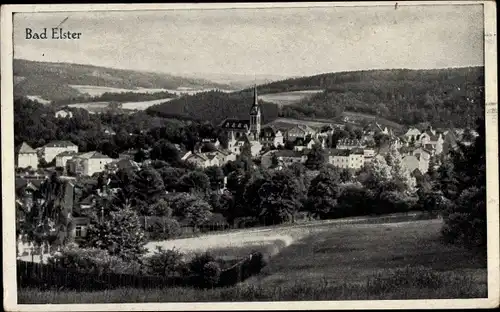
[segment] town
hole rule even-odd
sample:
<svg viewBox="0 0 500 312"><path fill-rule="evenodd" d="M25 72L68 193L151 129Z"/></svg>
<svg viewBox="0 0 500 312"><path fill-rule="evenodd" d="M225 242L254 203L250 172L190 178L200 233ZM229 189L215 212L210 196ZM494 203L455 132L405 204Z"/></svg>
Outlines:
<svg viewBox="0 0 500 312"><path fill-rule="evenodd" d="M492 302L491 284L495 257L487 247L491 240L491 200L486 187L497 175L489 157L496 152L491 135L494 107L485 115L491 74L484 61L492 62L490 40L484 40L487 4L400 5L254 5L202 8L205 4L161 9L123 10L98 5L95 10L18 12L12 15L13 30L12 77L5 76L13 96L2 104L2 122L13 123L13 138L2 135L3 160L12 167L3 178L3 191L16 196L4 197L4 225L10 232L4 272L10 285L5 291L15 303L10 310L22 310L33 304L56 304L198 302L219 310L215 302L263 302L290 301L353 302L364 300L375 308L374 300L435 303L427 300L486 298Z"/></svg>
<svg viewBox="0 0 500 312"><path fill-rule="evenodd" d="M399 132L375 122L371 122L356 131L347 132L344 124L331 124L316 128L300 124L283 129L261 124L262 116L255 86L253 100L249 107L249 118L244 120L234 119L226 119L220 125L220 130L226 134L228 139L224 146L217 137L201 137L191 151L175 143L180 161L189 164L199 170L219 170L222 174L220 181L213 189L222 195L227 189L228 177L221 169L235 163L243 153L248 153L254 166L267 170L282 170L300 163L312 180L317 176L322 165L327 165L344 171L350 180L355 179L373 159L384 159L391 153L399 154L402 166L412 178L421 178L430 171L436 171L443 162L449 161L448 152L455 149L458 143L470 145L478 135L474 129L433 129L431 125L425 129L409 128ZM44 200L37 197L43 184L55 175L60 179L69 182L60 197L64 199L73 218L73 226L68 229L68 235L73 236L77 241L85 238L90 219L85 212L98 209L99 199L116 193L119 189L107 189L105 184L99 184L98 180L115 174L121 170L137 171L154 167L155 160L146 156L152 152L152 148L144 150L128 150L122 153L116 158L112 158L98 151L79 152L78 146L70 141L53 141L34 149L24 142L16 149L16 201L17 209L28 213L36 200ZM21 231L18 238L18 257L33 257L34 246ZM55 112L55 118L73 119L72 111L66 109ZM215 214L213 222L228 224L223 215ZM116 131L108 127L102 130L106 135L115 136ZM90 188L94 190L82 196L82 190ZM137 161L137 154L142 154L141 160ZM319 157L320 164L314 162ZM308 160L314 165L309 167ZM43 253L38 252L40 258Z"/></svg>

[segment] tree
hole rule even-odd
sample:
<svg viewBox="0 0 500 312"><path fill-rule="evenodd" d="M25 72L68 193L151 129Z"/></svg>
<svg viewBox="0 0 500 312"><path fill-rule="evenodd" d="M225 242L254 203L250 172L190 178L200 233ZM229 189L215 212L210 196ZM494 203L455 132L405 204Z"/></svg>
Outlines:
<svg viewBox="0 0 500 312"><path fill-rule="evenodd" d="M127 260L137 260L147 251L144 247L146 243L145 236L140 224L139 218L136 212L127 206L110 212L101 219L94 214L83 245L89 247L93 247L107 250L110 255L116 255Z"/></svg>
<svg viewBox="0 0 500 312"><path fill-rule="evenodd" d="M403 163L402 157L398 151L395 147L391 147L390 151L387 156L387 163L391 168L392 181L399 191L408 193L409 194L416 192L416 180L408 169Z"/></svg>
<svg viewBox="0 0 500 312"><path fill-rule="evenodd" d="M185 266L183 259L184 255L179 251L175 249L164 250L161 246L157 246L157 249L154 254L150 257L148 259L147 265L150 272L157 275L164 276L168 277L180 272Z"/></svg>
<svg viewBox="0 0 500 312"><path fill-rule="evenodd" d="M173 167L165 168L166 167L159 169L158 170L162 178L166 191L172 192L178 189L180 181L180 179L183 175L187 173L187 170L182 168L177 168Z"/></svg>
<svg viewBox="0 0 500 312"><path fill-rule="evenodd" d="M39 246L46 245L55 245L62 246L70 240L69 231L71 224L71 217L70 213L72 209L71 202L67 202L67 196L68 192L72 192L72 186L67 182L63 181L54 173L50 178L43 182L40 187L39 191L34 194L34 198L33 205L30 211L26 213L25 221L23 224L23 232L27 235L30 240L36 242Z"/></svg>
<svg viewBox="0 0 500 312"><path fill-rule="evenodd" d="M208 176L203 172L197 171L193 171L187 173L181 177L178 186L178 190L182 192L207 192L210 188L210 180Z"/></svg>
<svg viewBox="0 0 500 312"><path fill-rule="evenodd" d="M316 144L312 148L310 152L308 153L307 158L305 165L308 169L313 170L318 170L320 167L324 165L326 161L326 156L325 158L324 152L320 145Z"/></svg>
<svg viewBox="0 0 500 312"><path fill-rule="evenodd" d="M140 170L133 181L135 189L133 196L134 200L137 199L147 203L152 203L156 201L160 198L165 195L165 188L162 177L155 169L151 168L145 168Z"/></svg>
<svg viewBox="0 0 500 312"><path fill-rule="evenodd" d="M222 169L220 167L216 166L212 166L205 169L205 173L208 177L210 182L211 189L214 190L218 190L222 188L223 187L224 179L224 173Z"/></svg>
<svg viewBox="0 0 500 312"><path fill-rule="evenodd" d="M444 238L449 242L481 247L483 251L486 251L487 234L486 229L486 171L484 119L479 119L477 131L479 135L471 146L459 145L458 150L452 152L452 165L444 163L439 170L440 176L440 183L443 194L449 201L443 212L444 225L442 231Z"/></svg>
<svg viewBox="0 0 500 312"><path fill-rule="evenodd" d="M337 205L337 199L340 193L340 172L335 168L328 167L321 170L319 174L312 180L308 193L308 197L307 210L318 215L322 218L325 218L331 215L335 217L335 209Z"/></svg>
<svg viewBox="0 0 500 312"><path fill-rule="evenodd" d="M301 206L299 195L300 187L298 181L289 170L282 170L273 173L270 179L261 186L259 190L259 195L261 202L261 216L266 224L280 223L288 221L294 221L294 213L299 210Z"/></svg>
<svg viewBox="0 0 500 312"><path fill-rule="evenodd" d="M163 139L154 144L151 150L150 155L151 159L163 160L173 165L179 164L180 162L179 150L170 142L164 139Z"/></svg>
<svg viewBox="0 0 500 312"><path fill-rule="evenodd" d="M180 193L171 199L170 206L172 207L174 216L178 217L188 224L196 229L205 222L208 221L212 214L212 207L208 203L198 196L194 194L184 193Z"/></svg>

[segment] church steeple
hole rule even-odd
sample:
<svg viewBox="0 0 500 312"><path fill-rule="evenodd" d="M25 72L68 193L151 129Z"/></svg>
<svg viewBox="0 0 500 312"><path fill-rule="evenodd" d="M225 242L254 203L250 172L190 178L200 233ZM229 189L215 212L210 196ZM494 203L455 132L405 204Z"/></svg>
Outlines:
<svg viewBox="0 0 500 312"><path fill-rule="evenodd" d="M258 140L260 134L261 128L261 111L260 106L258 102L257 88L255 84L254 87L254 97L252 106L250 112L250 133L253 135L254 139Z"/></svg>

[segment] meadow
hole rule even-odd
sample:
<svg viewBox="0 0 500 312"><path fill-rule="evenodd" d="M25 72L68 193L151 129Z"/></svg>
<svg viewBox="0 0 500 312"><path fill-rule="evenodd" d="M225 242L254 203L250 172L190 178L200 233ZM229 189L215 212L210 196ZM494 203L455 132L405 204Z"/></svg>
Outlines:
<svg viewBox="0 0 500 312"><path fill-rule="evenodd" d="M168 91L166 92L177 94L189 94L189 95L201 92L212 90L213 89L200 89L186 88L180 87L176 89L150 88L146 88L126 89L120 88L108 87L89 85L70 85L71 88L75 89L79 92L83 94L87 94L91 96L100 96L106 92L111 93L122 93L126 92L143 93L154 93ZM220 90L226 92L232 92L232 90Z"/></svg>
<svg viewBox="0 0 500 312"><path fill-rule="evenodd" d="M126 102L121 103L122 109L133 110L144 110L151 106L156 105L167 102L172 100L172 98L164 98L166 99L161 99L148 101ZM86 110L90 112L104 109L108 106L109 102L86 102L84 103L77 103L66 105L69 107L77 108L81 108Z"/></svg>
<svg viewBox="0 0 500 312"><path fill-rule="evenodd" d="M235 286L224 288L203 290L187 288L152 289L148 290L128 288L91 292L53 291L48 290L20 289L18 293L19 303L98 303L121 302L253 301L282 300L338 300L476 298L487 297L487 280L486 257L476 252L456 246L443 244L440 239L441 219L389 222L334 222L252 231L232 234L232 243L228 242L228 235L214 235L193 245L195 240L172 244L181 250L190 251L205 249L222 256L237 257L257 248L268 253L268 264L260 273ZM285 236L292 239L286 243Z"/></svg>
<svg viewBox="0 0 500 312"><path fill-rule="evenodd" d="M291 105L300 102L301 100L309 98L320 92L323 92L323 90L301 90L297 91L284 92L265 94L259 95L259 99L260 99L266 102L274 103L280 106Z"/></svg>
<svg viewBox="0 0 500 312"><path fill-rule="evenodd" d="M306 125L310 127L316 128L320 128L327 125L334 125L338 124L338 121L326 119L299 119L280 117L267 124L268 125L273 125L279 128L284 128L284 129L292 127L296 125Z"/></svg>

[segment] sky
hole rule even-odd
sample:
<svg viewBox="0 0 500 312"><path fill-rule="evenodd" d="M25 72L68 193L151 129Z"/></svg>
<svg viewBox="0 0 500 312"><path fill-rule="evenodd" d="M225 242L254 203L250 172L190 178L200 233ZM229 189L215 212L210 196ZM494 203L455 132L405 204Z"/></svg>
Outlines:
<svg viewBox="0 0 500 312"><path fill-rule="evenodd" d="M302 76L330 72L370 69L399 68L421 69L483 65L483 13L481 5L435 5L417 6L400 5L396 8L392 6L297 8L236 9L91 12L20 13L14 14L14 57L36 61L65 62L138 70L157 71L175 74L211 73L226 74ZM26 40L25 29L30 28L37 31L57 26L67 18L61 27L65 30L82 33L80 40Z"/></svg>

